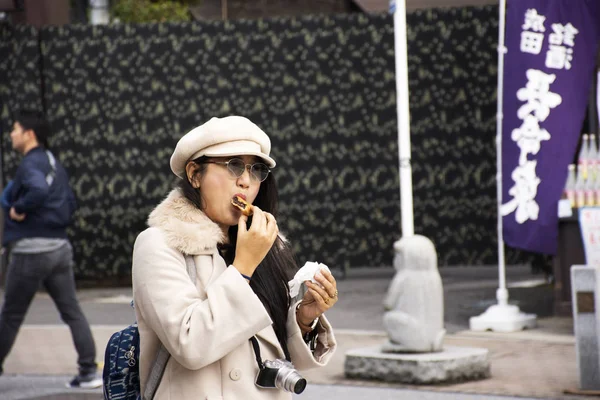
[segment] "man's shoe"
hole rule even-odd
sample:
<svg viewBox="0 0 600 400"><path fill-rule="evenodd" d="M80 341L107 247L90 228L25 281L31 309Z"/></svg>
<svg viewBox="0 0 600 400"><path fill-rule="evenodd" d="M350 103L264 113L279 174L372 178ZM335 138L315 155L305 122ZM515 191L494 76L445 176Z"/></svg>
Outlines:
<svg viewBox="0 0 600 400"><path fill-rule="evenodd" d="M92 389L102 386L103 381L95 372L90 374L80 375L82 374L76 375L68 384L67 382L67 387L71 388Z"/></svg>

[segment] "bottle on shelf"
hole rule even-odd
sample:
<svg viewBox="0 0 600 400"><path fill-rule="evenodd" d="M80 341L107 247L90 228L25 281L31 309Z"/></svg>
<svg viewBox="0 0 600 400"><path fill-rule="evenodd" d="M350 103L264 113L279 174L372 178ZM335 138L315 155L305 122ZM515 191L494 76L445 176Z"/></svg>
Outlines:
<svg viewBox="0 0 600 400"><path fill-rule="evenodd" d="M593 186L594 196L594 205L596 206L600 206L600 164L596 163L595 168L595 178Z"/></svg>
<svg viewBox="0 0 600 400"><path fill-rule="evenodd" d="M575 208L579 208L585 206L585 181L584 176L580 168L578 168L576 179L575 188Z"/></svg>
<svg viewBox="0 0 600 400"><path fill-rule="evenodd" d="M592 179L596 179L598 171L596 167L600 162L600 154L596 145L596 134L589 134L588 137L589 142L589 146L587 155L587 159L588 171L592 175Z"/></svg>
<svg viewBox="0 0 600 400"><path fill-rule="evenodd" d="M596 174L596 167L594 163L589 163L587 167L588 175L587 173L587 178L584 185L584 202L585 206L592 207L596 205L595 198L595 187L596 179L593 178Z"/></svg>
<svg viewBox="0 0 600 400"><path fill-rule="evenodd" d="M576 208L575 190L576 180L576 173L575 168L576 168L575 164L570 164L568 167L568 175L564 189L563 194L563 198L568 199L571 206L571 208Z"/></svg>
<svg viewBox="0 0 600 400"><path fill-rule="evenodd" d="M584 182L587 178L587 172L588 158L589 160L588 154L590 149L589 142L589 137L587 134L583 134L582 139L580 150L578 156L578 166L577 171L578 177L581 176Z"/></svg>

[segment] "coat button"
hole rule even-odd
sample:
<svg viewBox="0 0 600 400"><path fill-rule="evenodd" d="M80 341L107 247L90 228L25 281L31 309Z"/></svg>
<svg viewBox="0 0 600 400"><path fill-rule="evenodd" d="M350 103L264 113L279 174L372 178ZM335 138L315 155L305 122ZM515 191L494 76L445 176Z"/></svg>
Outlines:
<svg viewBox="0 0 600 400"><path fill-rule="evenodd" d="M241 377L241 370L237 368L235 368L231 370L229 375L232 380L234 381L238 381Z"/></svg>

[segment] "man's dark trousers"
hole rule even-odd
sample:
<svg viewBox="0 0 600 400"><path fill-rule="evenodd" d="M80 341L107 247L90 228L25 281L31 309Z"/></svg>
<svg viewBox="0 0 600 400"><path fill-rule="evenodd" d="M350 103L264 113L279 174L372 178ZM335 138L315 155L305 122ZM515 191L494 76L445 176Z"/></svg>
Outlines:
<svg viewBox="0 0 600 400"><path fill-rule="evenodd" d="M96 371L95 355L95 344L87 321L76 298L76 292L73 271L73 253L71 245L67 242L58 249L44 253L26 254L11 254L7 271L5 296L0 317L0 373L2 364L12 347L30 304L38 289L42 284L55 303L60 313L62 320L69 326L78 355L79 372L84 374Z"/></svg>

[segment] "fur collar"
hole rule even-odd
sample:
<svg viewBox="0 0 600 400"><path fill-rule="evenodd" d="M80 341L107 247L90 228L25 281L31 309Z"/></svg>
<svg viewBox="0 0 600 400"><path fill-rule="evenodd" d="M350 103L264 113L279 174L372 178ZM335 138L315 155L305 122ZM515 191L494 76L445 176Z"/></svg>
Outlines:
<svg viewBox="0 0 600 400"><path fill-rule="evenodd" d="M224 236L218 225L212 221L201 211L185 198L179 189L175 189L150 213L147 224L151 227L157 227L163 231L168 245L185 254L193 255L211 253L216 249L218 243L224 242Z"/></svg>

